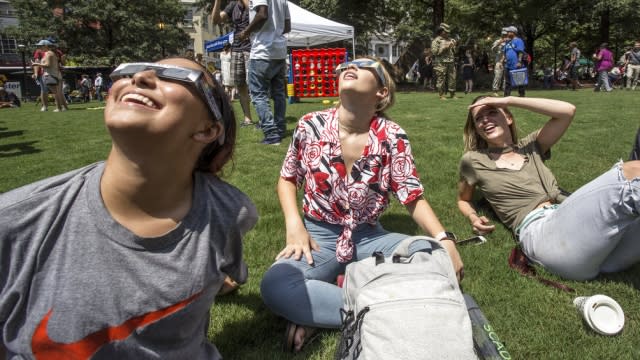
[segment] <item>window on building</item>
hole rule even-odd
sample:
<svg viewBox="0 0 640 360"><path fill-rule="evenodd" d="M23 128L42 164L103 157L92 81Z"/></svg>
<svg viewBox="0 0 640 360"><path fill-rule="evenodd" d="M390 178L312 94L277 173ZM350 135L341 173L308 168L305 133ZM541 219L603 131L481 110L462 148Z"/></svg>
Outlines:
<svg viewBox="0 0 640 360"><path fill-rule="evenodd" d="M195 25L193 25L193 21L194 9L192 8L186 8L185 14L183 20L182 19L182 24L184 27L191 28Z"/></svg>
<svg viewBox="0 0 640 360"><path fill-rule="evenodd" d="M0 34L0 54L5 54L9 53L13 54L17 53L17 42L15 38L9 38Z"/></svg>

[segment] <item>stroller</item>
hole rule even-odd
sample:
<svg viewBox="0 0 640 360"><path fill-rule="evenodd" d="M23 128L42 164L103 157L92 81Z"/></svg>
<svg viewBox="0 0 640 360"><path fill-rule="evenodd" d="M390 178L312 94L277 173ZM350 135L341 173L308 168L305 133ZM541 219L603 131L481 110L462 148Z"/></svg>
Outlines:
<svg viewBox="0 0 640 360"><path fill-rule="evenodd" d="M612 88L616 89L620 89L624 88L624 80L625 70L626 70L624 65L619 65L621 66L615 66L610 70L608 74L609 80L610 83Z"/></svg>

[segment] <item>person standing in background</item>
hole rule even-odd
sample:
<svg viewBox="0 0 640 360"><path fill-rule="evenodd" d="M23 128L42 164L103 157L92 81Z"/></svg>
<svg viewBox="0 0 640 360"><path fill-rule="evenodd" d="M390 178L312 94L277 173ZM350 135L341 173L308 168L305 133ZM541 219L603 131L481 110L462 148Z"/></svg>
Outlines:
<svg viewBox="0 0 640 360"><path fill-rule="evenodd" d="M287 0L252 0L250 7L248 0L242 0L250 12L250 23L238 36L240 42L251 36L251 50L249 64L249 85L252 101L258 114L260 127L264 134L264 138L261 143L268 145L279 145L284 135L286 128L285 118L286 104L286 90L285 85L286 77L287 39L285 35L291 30L291 21ZM269 101L269 97L273 98L274 108L272 112Z"/></svg>
<svg viewBox="0 0 640 360"><path fill-rule="evenodd" d="M32 63L43 69L41 81L43 84L54 96L56 107L53 112L66 111L67 109L66 103L62 94L62 77L58 55L53 51L51 42L47 40L42 40L37 44L41 44L44 54L39 62ZM47 106L45 102L47 97L46 92L43 92L43 106L40 111L47 111Z"/></svg>
<svg viewBox="0 0 640 360"><path fill-rule="evenodd" d="M222 51L220 54L221 66L220 64L221 83L224 87L226 93L230 100L233 100L234 96L234 89L233 84L231 81L231 58L232 56L230 51L231 47L229 43L225 43Z"/></svg>
<svg viewBox="0 0 640 360"><path fill-rule="evenodd" d="M570 59L569 68L564 70L568 71L567 72L571 83L571 87L573 91L577 90L578 86L578 71L580 66L579 61L581 53L577 46L577 42L571 42L569 45L571 50L570 51Z"/></svg>
<svg viewBox="0 0 640 360"><path fill-rule="evenodd" d="M224 86L235 87L239 98L244 117L241 127L253 125L251 114L248 82L248 69L251 47L251 41L247 38L241 40L238 36L249 24L249 6L243 1L230 1L222 11L220 9L220 0L215 0L212 11L212 19L214 24L219 24L223 22L232 22L234 33L234 39L231 45L230 72L228 77L223 68L223 80L229 84Z"/></svg>
<svg viewBox="0 0 640 360"><path fill-rule="evenodd" d="M609 92L613 91L609 80L609 76L608 72L612 69L614 64L613 59L613 55L608 48L608 43L605 42L601 44L592 57L596 62L595 67L597 74L597 81L594 90L595 92L599 92L603 87L605 91Z"/></svg>
<svg viewBox="0 0 640 360"><path fill-rule="evenodd" d="M510 72L512 70L516 70L526 66L524 57L525 53L525 45L522 39L517 36L518 31L515 26L510 26L504 29L507 31L508 40L504 46L505 68L504 79L505 77L504 95L505 97L510 96L512 87ZM517 87L520 98L525 96L525 86L521 85Z"/></svg>
<svg viewBox="0 0 640 360"><path fill-rule="evenodd" d="M433 90L433 83L432 85L433 73L433 58L431 48L426 47L423 52L422 57L419 58L419 79L418 81L419 85L423 87L423 89L428 90L426 89Z"/></svg>
<svg viewBox="0 0 640 360"><path fill-rule="evenodd" d="M42 105L40 111L47 111L48 107L48 93L49 91L43 80L44 70L39 64L45 54L44 46L51 43L47 40L40 40L36 45L36 49L34 52L32 59L32 65L33 73L32 77L35 82L39 85L40 89L40 97Z"/></svg>
<svg viewBox="0 0 640 360"><path fill-rule="evenodd" d="M469 48L465 51L465 55L462 61L461 67L462 77L465 83L465 94L471 93L473 90L473 81L474 73L476 68L472 54L472 52Z"/></svg>
<svg viewBox="0 0 640 360"><path fill-rule="evenodd" d="M103 101L102 92L101 94L103 87L103 80L102 75L101 73L97 73L94 82L95 91L96 95L96 99L99 101Z"/></svg>
<svg viewBox="0 0 640 360"><path fill-rule="evenodd" d="M441 100L446 100L445 94L448 90L451 98L455 98L456 84L455 53L455 48L458 41L449 38L450 29L449 25L442 22L436 30L437 37L432 42L431 47L434 59L434 70L436 74L436 86Z"/></svg>
<svg viewBox="0 0 640 360"><path fill-rule="evenodd" d="M635 90L640 72L640 41L636 41L634 45L633 49L631 49L625 63L626 71L626 91L631 89Z"/></svg>
<svg viewBox="0 0 640 360"><path fill-rule="evenodd" d="M494 78L492 84L493 96L498 96L498 92L503 86L504 79L503 75L504 71L504 53L503 48L508 39L506 28L501 29L501 37L495 41L492 45L491 49L494 55L495 64L494 67Z"/></svg>
<svg viewBox="0 0 640 360"><path fill-rule="evenodd" d="M80 83L79 83L82 100L85 103L90 101L91 80L87 74L83 74L81 77Z"/></svg>

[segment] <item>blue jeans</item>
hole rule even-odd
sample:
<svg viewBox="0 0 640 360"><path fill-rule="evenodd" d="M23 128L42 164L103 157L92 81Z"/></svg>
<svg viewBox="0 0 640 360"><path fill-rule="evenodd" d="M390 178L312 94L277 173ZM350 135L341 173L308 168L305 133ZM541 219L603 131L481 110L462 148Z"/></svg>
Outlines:
<svg viewBox="0 0 640 360"><path fill-rule="evenodd" d="M587 280L595 277L602 272L614 272L623 270L640 261L640 177L628 181L621 171L622 161L611 169L589 183L581 187L556 208L542 209L542 216L520 230L519 238L524 252L532 261L541 265L551 272L568 279L577 280Z"/></svg>
<svg viewBox="0 0 640 360"><path fill-rule="evenodd" d="M599 71L597 75L597 82L596 82L594 90L598 91L602 90L606 90L607 92L612 91L611 84L609 78L608 71L604 70L603 71Z"/></svg>
<svg viewBox="0 0 640 360"><path fill-rule="evenodd" d="M101 101L103 101L104 100L101 93L102 91L102 86L96 86L95 88L96 96L96 100Z"/></svg>
<svg viewBox="0 0 640 360"><path fill-rule="evenodd" d="M270 60L254 59L249 59L249 87L251 98L259 118L259 124L264 134L265 138L276 138L281 139L284 135L286 128L285 118L286 104L285 82L286 68L286 61L283 59ZM271 111L269 100L272 96L274 103L274 112Z"/></svg>
<svg viewBox="0 0 640 360"><path fill-rule="evenodd" d="M299 261L292 258L278 260L267 270L261 283L261 293L264 302L273 312L299 325L328 328L338 328L341 324L340 310L343 306L342 289L334 284L337 276L344 273L347 264L339 263L335 255L336 241L342 230L342 226L329 224L305 218L305 226L310 235L317 243L321 250L312 252L314 264L309 266L304 255ZM370 257L375 251L380 251L389 257L397 245L410 235L387 232L379 223L375 225L361 224L355 229L352 236L355 246L353 261ZM413 243L409 249L413 252L431 248L427 241Z"/></svg>

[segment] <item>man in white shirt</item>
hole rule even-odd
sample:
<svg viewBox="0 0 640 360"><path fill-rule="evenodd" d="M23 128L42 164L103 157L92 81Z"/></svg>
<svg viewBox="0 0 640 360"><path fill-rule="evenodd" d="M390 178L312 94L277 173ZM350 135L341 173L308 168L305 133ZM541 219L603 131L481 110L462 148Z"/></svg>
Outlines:
<svg viewBox="0 0 640 360"><path fill-rule="evenodd" d="M264 140L260 143L270 145L279 145L286 130L285 116L286 104L285 82L286 78L287 39L285 35L291 28L289 8L286 0L242 0L250 10L250 25L238 35L240 40L250 36L252 44L249 63L249 87L251 98L259 118L259 125L264 134ZM270 107L269 100L270 95L274 101L274 108L273 113Z"/></svg>
<svg viewBox="0 0 640 360"><path fill-rule="evenodd" d="M102 96L103 86L103 80L102 75L101 73L97 73L94 82L94 86L96 95L96 99L99 101L103 101L104 100Z"/></svg>

